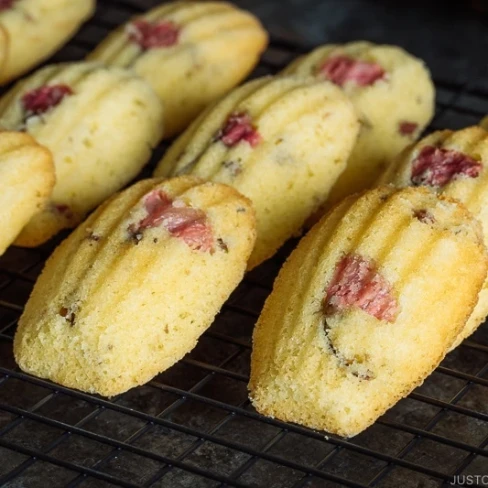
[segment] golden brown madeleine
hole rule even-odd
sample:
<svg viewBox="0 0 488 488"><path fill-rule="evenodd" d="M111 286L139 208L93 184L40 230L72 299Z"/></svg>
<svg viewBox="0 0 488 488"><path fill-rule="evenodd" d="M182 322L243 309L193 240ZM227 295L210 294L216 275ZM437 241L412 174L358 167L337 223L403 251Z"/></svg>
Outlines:
<svg viewBox="0 0 488 488"><path fill-rule="evenodd" d="M0 215L0 256L4 252L31 218L35 214L45 205L49 198L55 182L55 173L53 161L51 154L47 149L40 145L30 136L24 133L16 132L6 132L0 131L0 206L1 210Z"/></svg>
<svg viewBox="0 0 488 488"><path fill-rule="evenodd" d="M362 125L359 137L345 170L334 187L326 204L327 209L346 196L371 186L384 168L402 149L416 139L433 116L434 108L434 87L427 69L421 60L414 57L399 47L388 45L377 45L363 41L339 45L325 45L296 60L285 69L284 73L306 76L312 75L322 80L329 80L339 85L350 98L358 112Z"/></svg>
<svg viewBox="0 0 488 488"><path fill-rule="evenodd" d="M100 61L108 65L131 68L148 81L163 101L165 110L165 137L170 137L184 129L204 107L236 86L253 70L268 42L268 36L258 19L251 14L225 2L214 2L182 1L164 4L132 20L115 31L90 55L89 59Z"/></svg>
<svg viewBox="0 0 488 488"><path fill-rule="evenodd" d="M255 239L255 218L250 202L236 191L225 185L206 183L192 177L182 177L168 180L156 179L141 181L104 203L59 246L49 260L35 287L20 320L14 343L15 359L24 371L84 391L112 396L144 383L179 360L196 345L197 341L243 276Z"/></svg>
<svg viewBox="0 0 488 488"><path fill-rule="evenodd" d="M330 189L344 169L348 157L356 139L359 125L352 105L340 90L332 84L293 76L287 77L266 77L251 81L238 88L209 108L172 144L155 171L156 176L171 176L189 173L205 179L229 184L251 199L256 210L258 231L258 239L249 264L250 269L272 256L285 241L300 230L305 220L326 198Z"/></svg>
<svg viewBox="0 0 488 488"><path fill-rule="evenodd" d="M461 201L481 222L485 238L485 243L488 247L488 132L476 125L459 131L446 130L434 132L417 143L406 149L399 155L379 179L379 184L391 184L397 187L417 186L421 185L429 187L438 192ZM457 346L467 337L472 334L488 314L488 279L480 293L478 304L452 348Z"/></svg>
<svg viewBox="0 0 488 488"><path fill-rule="evenodd" d="M62 229L75 227L88 212L135 177L151 156L152 150L161 137L163 116L160 101L148 84L134 74L118 68L107 68L97 63L86 63L82 62L53 65L43 68L17 84L0 99L0 126L12 130L24 130L52 152L55 162L57 182L53 192L51 204L32 219L17 239L16 244L30 247L43 243Z"/></svg>
<svg viewBox="0 0 488 488"><path fill-rule="evenodd" d="M4 54L5 62L0 70L0 85L5 83L26 72L50 56L72 37L83 23L93 14L95 7L95 0L1 0L0 5L0 24L5 35L0 35L0 60Z"/></svg>
<svg viewBox="0 0 488 488"><path fill-rule="evenodd" d="M397 189L382 187L359 195L348 197L318 223L301 241L280 272L255 328L251 366L250 396L256 409L263 414L321 429L344 436L355 436L424 380L441 361L472 311L487 271L487 256L479 224L462 204L422 188Z"/></svg>

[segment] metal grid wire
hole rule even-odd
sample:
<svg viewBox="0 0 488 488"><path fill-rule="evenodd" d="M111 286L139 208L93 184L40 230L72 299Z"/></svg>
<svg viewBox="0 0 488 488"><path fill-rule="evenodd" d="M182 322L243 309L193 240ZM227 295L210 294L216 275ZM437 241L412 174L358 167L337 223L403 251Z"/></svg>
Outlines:
<svg viewBox="0 0 488 488"><path fill-rule="evenodd" d="M277 256L249 274L224 307L214 324L202 338L194 351L176 365L146 385L109 400L68 389L22 373L13 362L12 341L16 323L36 278L55 243L32 250L12 248L0 259L0 486L23 487L65 486L70 487L235 487L254 486L308 488L343 486L362 487L437 486L450 483L454 475L488 474L488 329L486 325L450 355L422 386L388 412L371 427L350 441L264 417L255 412L246 396L252 328L279 268L294 243L288 243ZM435 80L437 89L437 113L430 130L447 127L456 128L476 123L488 110L488 92L475 83ZM80 59L114 27L132 15L155 5L153 0L107 0L99 2L97 13L69 45L56 55L55 61ZM310 48L275 36L254 76L275 72ZM157 150L153 161L159 160L163 147Z"/></svg>

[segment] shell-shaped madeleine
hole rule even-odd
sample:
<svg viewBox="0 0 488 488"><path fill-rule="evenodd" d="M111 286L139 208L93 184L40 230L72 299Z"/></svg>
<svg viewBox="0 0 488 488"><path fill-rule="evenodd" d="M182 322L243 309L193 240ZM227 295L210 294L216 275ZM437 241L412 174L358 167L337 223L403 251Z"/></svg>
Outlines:
<svg viewBox="0 0 488 488"><path fill-rule="evenodd" d="M112 396L144 383L179 360L192 349L232 291L242 279L255 237L255 218L250 202L236 191L225 185L206 183L192 177L182 177L168 180L154 179L139 182L104 203L55 250L37 282L20 320L14 343L15 358L23 370L66 386L107 396Z"/></svg>
<svg viewBox="0 0 488 488"><path fill-rule="evenodd" d="M298 77L265 77L246 83L206 110L171 146L155 170L156 176L169 176L189 173L205 179L230 184L251 199L256 210L258 231L257 243L250 261L250 269L271 256L285 241L300 230L304 222L326 198L330 189L343 170L356 138L359 124L352 105L340 90L332 84Z"/></svg>
<svg viewBox="0 0 488 488"><path fill-rule="evenodd" d="M0 5L0 24L5 31L6 36L0 36L0 51L6 51L6 62L0 70L0 85L5 83L26 72L50 56L74 35L81 25L93 14L95 7L95 0L4 0Z"/></svg>
<svg viewBox="0 0 488 488"><path fill-rule="evenodd" d="M29 135L18 132L0 132L0 206L1 210L0 215L0 256L4 252L31 218L35 214L41 209L48 200L55 182L55 171L52 157L49 151L38 143Z"/></svg>
<svg viewBox="0 0 488 488"><path fill-rule="evenodd" d="M24 130L52 152L55 162L57 182L53 192L51 204L33 218L20 235L15 244L26 246L34 246L46 241L62 229L75 227L89 211L136 176L149 158L162 133L162 113L161 102L146 82L130 72L117 68L107 68L97 63L82 63L53 65L43 68L17 84L0 99L0 126L10 130Z"/></svg>
<svg viewBox="0 0 488 488"><path fill-rule="evenodd" d="M285 69L284 73L306 76L314 76L319 79L332 81L342 88L354 104L362 123L362 127L355 147L348 162L347 167L332 190L327 205L327 209L347 195L370 187L392 158L418 137L433 115L434 109L434 87L428 71L422 61L411 55L399 47L388 45L376 45L362 40L341 45L325 45L294 61Z"/></svg>
<svg viewBox="0 0 488 488"><path fill-rule="evenodd" d="M256 17L225 2L211 2L181 1L164 4L132 20L119 28L97 47L88 59L100 61L109 65L133 69L150 83L165 104L165 137L169 137L183 130L206 105L223 95L239 83L253 70L268 42L268 35Z"/></svg>
<svg viewBox="0 0 488 488"><path fill-rule="evenodd" d="M419 186L427 186L438 192L461 201L482 224L485 242L488 247L488 166L488 132L476 125L459 131L446 130L434 132L403 151L392 163L380 177L379 184L391 184L396 187ZM453 347L457 346L467 337L483 322L488 313L488 279L480 294L478 303L472 315L456 341Z"/></svg>
<svg viewBox="0 0 488 488"><path fill-rule="evenodd" d="M487 256L479 224L462 204L422 188L394 189L390 187L381 187L345 199L317 224L301 241L281 270L255 328L251 366L250 395L256 409L261 413L349 437L359 433L427 377L440 362L472 311L487 270Z"/></svg>

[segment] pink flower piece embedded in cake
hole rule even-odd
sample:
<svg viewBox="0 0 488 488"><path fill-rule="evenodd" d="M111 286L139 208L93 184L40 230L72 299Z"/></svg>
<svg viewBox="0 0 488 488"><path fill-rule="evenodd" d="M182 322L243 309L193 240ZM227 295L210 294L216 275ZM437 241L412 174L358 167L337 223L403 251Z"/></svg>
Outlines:
<svg viewBox="0 0 488 488"><path fill-rule="evenodd" d="M482 164L469 156L458 151L430 146L424 146L412 163L411 181L415 185L426 185L436 187L444 186L456 177L462 175L470 178L474 178L478 177L482 169Z"/></svg>
<svg viewBox="0 0 488 488"><path fill-rule="evenodd" d="M398 304L392 293L392 287L388 282L378 271L372 262L358 255L348 254L337 263L333 277L327 288L324 303L324 310L328 316L352 307L357 307L380 320L391 322L395 321L398 311Z"/></svg>
<svg viewBox="0 0 488 488"><path fill-rule="evenodd" d="M128 25L127 29L130 40L140 46L144 50L148 50L156 48L169 47L177 44L179 38L180 30L172 21L164 21L152 23L141 19L142 20L137 20Z"/></svg>
<svg viewBox="0 0 488 488"><path fill-rule="evenodd" d="M250 115L246 113L234 113L229 116L223 129L218 134L217 139L222 141L227 147L233 147L241 141L245 141L251 145L251 147L256 147L262 140L261 136L252 124L252 119Z"/></svg>
<svg viewBox="0 0 488 488"><path fill-rule="evenodd" d="M418 127L418 124L414 122L404 121L403 121L399 123L398 130L401 135L406 136L410 136L414 134Z"/></svg>
<svg viewBox="0 0 488 488"><path fill-rule="evenodd" d="M144 201L144 205L147 215L137 224L131 224L129 227L129 233L138 241L142 239L142 234L145 229L162 226L173 236L182 239L191 249L203 251L212 251L214 242L211 228L207 220L206 214L201 210L186 206L184 203L177 200L172 201L170 197L160 190L155 190L146 195Z"/></svg>
<svg viewBox="0 0 488 488"><path fill-rule="evenodd" d="M379 64L357 60L345 55L339 55L328 58L321 66L319 70L327 79L342 87L346 82L351 81L355 82L358 86L366 86L374 84L378 80L384 78L385 74L384 70Z"/></svg>
<svg viewBox="0 0 488 488"><path fill-rule="evenodd" d="M44 113L60 104L64 98L73 94L72 90L69 86L62 84L57 84L59 85L43 86L23 94L22 103L24 110L30 114L39 115Z"/></svg>
<svg viewBox="0 0 488 488"><path fill-rule="evenodd" d="M18 0L0 0L0 12L2 11L11 9L13 6L13 4Z"/></svg>

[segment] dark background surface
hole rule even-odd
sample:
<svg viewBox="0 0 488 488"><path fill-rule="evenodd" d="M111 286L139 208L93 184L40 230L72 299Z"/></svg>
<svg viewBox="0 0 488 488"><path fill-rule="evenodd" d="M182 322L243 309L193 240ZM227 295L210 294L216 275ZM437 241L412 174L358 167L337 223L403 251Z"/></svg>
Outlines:
<svg viewBox="0 0 488 488"><path fill-rule="evenodd" d="M426 1L348 0L290 0L282 1L238 0L238 4L256 13L272 32L313 45L328 42L345 42L353 40L364 39L379 43L397 44L425 60L436 78L453 83L462 83L487 73L488 55L488 30L487 15L480 10L475 9L473 3L465 1ZM488 80L484 84L488 91Z"/></svg>

